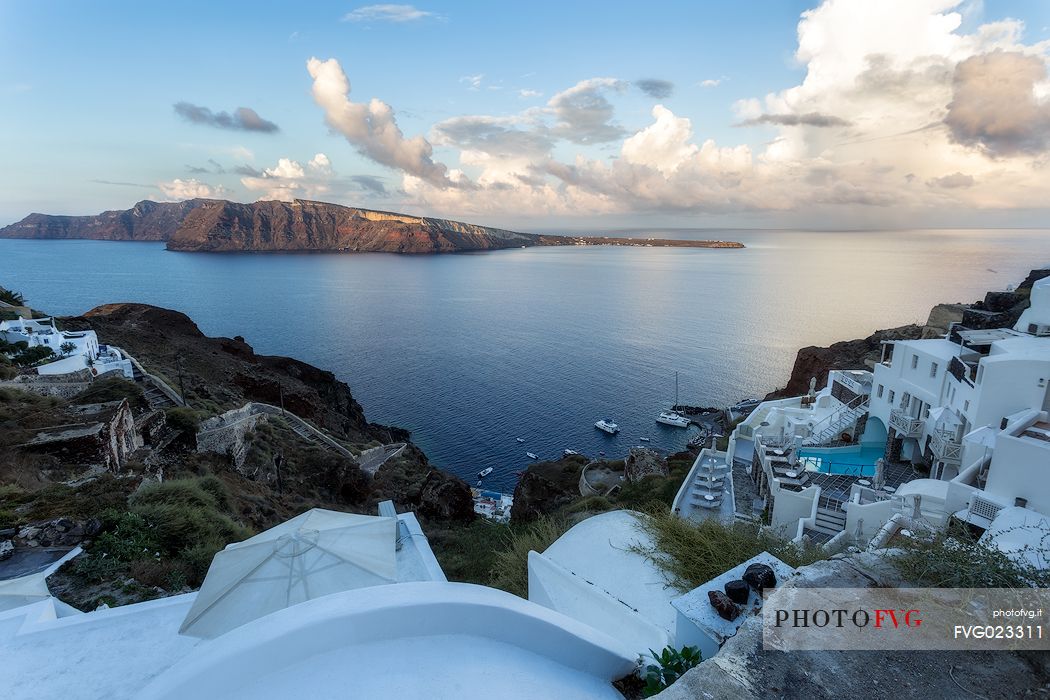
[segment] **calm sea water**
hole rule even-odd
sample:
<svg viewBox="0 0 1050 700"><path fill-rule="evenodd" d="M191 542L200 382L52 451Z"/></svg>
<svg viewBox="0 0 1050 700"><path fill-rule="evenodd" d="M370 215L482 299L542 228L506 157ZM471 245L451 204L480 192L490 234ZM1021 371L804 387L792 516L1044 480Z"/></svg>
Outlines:
<svg viewBox="0 0 1050 700"><path fill-rule="evenodd" d="M34 306L58 315L79 314L103 302L147 302L187 312L208 335L243 336L261 353L289 355L330 370L349 384L370 420L407 427L434 463L468 478L486 466L495 468L485 485L509 490L528 461L526 450L551 459L567 448L618 457L645 435L658 447L675 450L685 444L688 432L655 424L654 415L673 400L675 370L680 374L680 401L696 405L725 405L784 384L798 347L866 336L874 330L923 320L935 302L975 300L986 290L1018 283L1031 268L1050 264L1050 230L866 232L712 231L650 231L625 234L741 240L746 250L627 248L542 248L427 257L384 255L229 255L166 252L161 244L82 241L0 240L0 285L22 291ZM619 422L623 432L610 438L592 427L603 416Z"/></svg>

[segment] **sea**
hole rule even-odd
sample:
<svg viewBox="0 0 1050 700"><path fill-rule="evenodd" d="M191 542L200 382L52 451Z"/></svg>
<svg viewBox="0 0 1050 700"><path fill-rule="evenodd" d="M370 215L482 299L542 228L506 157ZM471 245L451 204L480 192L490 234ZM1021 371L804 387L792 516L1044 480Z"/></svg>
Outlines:
<svg viewBox="0 0 1050 700"><path fill-rule="evenodd" d="M1050 230L797 231L773 230L637 229L615 233L622 236L737 240L745 249L674 249L638 247L545 247L433 256L377 254L217 254L167 252L162 244L92 241L0 240L0 286L20 291L34 307L56 315L77 315L106 302L143 302L183 311L208 335L243 336L259 353L291 356L331 371L348 384L370 420L405 427L434 464L474 482L480 469L494 468L484 487L509 493L530 461L526 451L550 460L567 449L614 458L643 443L669 452L683 449L693 431L656 424L654 416L674 402L676 372L681 404L722 407L785 385L798 348L867 336L875 330L924 321L933 304L971 301L1021 281L1031 269L1050 265ZM613 419L622 429L612 437L593 428L599 418Z"/></svg>

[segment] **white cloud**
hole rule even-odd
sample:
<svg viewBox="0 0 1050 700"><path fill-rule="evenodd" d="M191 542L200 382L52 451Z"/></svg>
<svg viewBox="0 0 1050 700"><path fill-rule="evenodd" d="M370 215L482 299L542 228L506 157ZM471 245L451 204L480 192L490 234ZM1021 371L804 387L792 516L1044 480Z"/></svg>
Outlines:
<svg viewBox="0 0 1050 700"><path fill-rule="evenodd" d="M703 88L711 88L716 87L722 83L722 79L705 79L696 84Z"/></svg>
<svg viewBox="0 0 1050 700"><path fill-rule="evenodd" d="M518 91L519 97L527 99L532 98L539 97L543 95L543 93L539 91L531 89L521 89Z"/></svg>
<svg viewBox="0 0 1050 700"><path fill-rule="evenodd" d="M448 185L447 167L432 160L432 146L421 136L406 139L397 124L393 109L386 103L374 98L368 104L352 102L349 98L351 85L336 58L323 61L312 57L306 65L313 82L312 93L315 101L325 113L325 121L331 128L340 133L364 155L381 164L401 170L435 184Z"/></svg>
<svg viewBox="0 0 1050 700"><path fill-rule="evenodd" d="M172 201L179 201L197 198L215 199L225 197L228 192L221 186L212 186L195 179L176 179L170 181L157 183L157 187L161 190L164 199Z"/></svg>
<svg viewBox="0 0 1050 700"><path fill-rule="evenodd" d="M437 213L503 215L524 212L581 216L605 213L795 211L815 222L836 215L903 222L914 213L1009 208L1046 208L1050 198L1050 81L1047 77L1050 42L1023 44L1023 26L1014 19L964 26L959 0L826 0L800 17L796 58L805 71L800 82L733 104L740 140L721 144L704 135L713 115L676 114L664 104L655 105L647 124L622 124L614 103L631 83L616 77L587 78L556 94L544 105L509 115L464 115L435 123L428 138L404 139L385 103L377 119L359 115L370 107L348 102L349 84L336 63L332 88L315 75L315 99L324 107L328 122L371 159L402 171L402 187L410 203ZM439 148L452 167L433 161L431 142ZM700 87L716 87L725 77L700 81Z"/></svg>
<svg viewBox="0 0 1050 700"><path fill-rule="evenodd" d="M460 77L459 82L468 84L468 89L473 90L479 90L485 77L484 73L465 76Z"/></svg>
<svg viewBox="0 0 1050 700"><path fill-rule="evenodd" d="M404 23L439 17L436 13L421 10L411 5L401 4L376 4L360 7L348 13L342 17L342 21L355 22L381 22Z"/></svg>
<svg viewBox="0 0 1050 700"><path fill-rule="evenodd" d="M316 199L329 193L335 177L329 158L324 153L317 153L304 167L299 161L281 157L273 168L265 168L260 175L248 175L240 179L242 184L248 191L261 193L257 199L289 201L299 198Z"/></svg>

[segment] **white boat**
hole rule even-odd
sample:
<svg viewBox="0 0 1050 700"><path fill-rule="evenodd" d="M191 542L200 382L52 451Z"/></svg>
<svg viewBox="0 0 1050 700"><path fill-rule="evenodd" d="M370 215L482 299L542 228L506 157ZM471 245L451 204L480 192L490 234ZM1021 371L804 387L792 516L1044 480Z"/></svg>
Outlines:
<svg viewBox="0 0 1050 700"><path fill-rule="evenodd" d="M480 479L485 477L492 473L493 469L492 467L489 467L484 469L478 473L478 478Z"/></svg>
<svg viewBox="0 0 1050 700"><path fill-rule="evenodd" d="M567 456L579 455L580 454L578 451L570 449L565 449L564 451L564 455Z"/></svg>
<svg viewBox="0 0 1050 700"><path fill-rule="evenodd" d="M522 443L525 442L524 438L517 437L516 440L518 443Z"/></svg>
<svg viewBox="0 0 1050 700"><path fill-rule="evenodd" d="M610 434L615 434L620 431L618 425L609 418L598 420L594 425L596 428Z"/></svg>
<svg viewBox="0 0 1050 700"><path fill-rule="evenodd" d="M645 442L650 442L651 439L648 437L642 437L641 436L640 441Z"/></svg>
<svg viewBox="0 0 1050 700"><path fill-rule="evenodd" d="M678 374L676 371L675 376L675 400L671 409L660 412L656 419L656 422L674 427L687 428L690 422L688 417L678 412L674 407L678 406Z"/></svg>
<svg viewBox="0 0 1050 700"><path fill-rule="evenodd" d="M534 453L530 452L526 452L526 456L534 460L538 459L538 455Z"/></svg>

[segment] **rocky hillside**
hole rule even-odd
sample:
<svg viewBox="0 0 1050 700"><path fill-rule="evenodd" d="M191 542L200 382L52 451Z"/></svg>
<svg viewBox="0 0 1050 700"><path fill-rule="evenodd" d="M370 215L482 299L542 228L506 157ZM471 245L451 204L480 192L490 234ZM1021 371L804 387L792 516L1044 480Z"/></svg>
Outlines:
<svg viewBox="0 0 1050 700"><path fill-rule="evenodd" d="M435 253L495 249L537 244L543 237L451 221L411 216L302 200L289 202L268 201L245 204L224 201L208 202L191 210L168 242L168 249L179 251L265 251L335 251L358 252Z"/></svg>
<svg viewBox="0 0 1050 700"><path fill-rule="evenodd" d="M130 209L108 211L92 216L68 216L33 213L16 223L0 229L0 238L59 239L85 239L123 241L167 241L174 233L188 213L208 200L193 199L174 203L161 203L145 200L138 203Z"/></svg>

